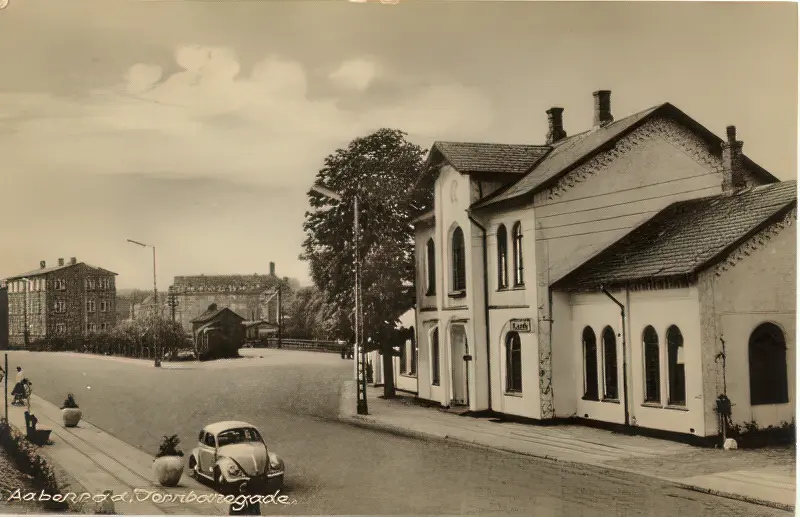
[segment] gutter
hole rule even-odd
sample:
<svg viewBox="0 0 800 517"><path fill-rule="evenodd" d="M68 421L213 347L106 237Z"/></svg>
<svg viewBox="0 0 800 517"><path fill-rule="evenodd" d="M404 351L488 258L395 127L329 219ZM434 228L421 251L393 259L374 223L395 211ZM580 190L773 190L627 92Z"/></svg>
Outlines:
<svg viewBox="0 0 800 517"><path fill-rule="evenodd" d="M626 334L626 317L625 306L620 302L601 285L599 290L620 307L622 322L622 345L623 367L623 394L624 416L624 422L625 426L630 426L630 419L628 401L628 390L627 367Z"/></svg>
<svg viewBox="0 0 800 517"><path fill-rule="evenodd" d="M484 308L485 317L486 341L486 349L487 375L488 411L492 412L492 394L491 371L491 364L490 360L491 352L490 329L489 320L490 315L489 306L488 268L487 233L486 228L476 221L467 210L467 215L469 220L482 231L483 265Z"/></svg>

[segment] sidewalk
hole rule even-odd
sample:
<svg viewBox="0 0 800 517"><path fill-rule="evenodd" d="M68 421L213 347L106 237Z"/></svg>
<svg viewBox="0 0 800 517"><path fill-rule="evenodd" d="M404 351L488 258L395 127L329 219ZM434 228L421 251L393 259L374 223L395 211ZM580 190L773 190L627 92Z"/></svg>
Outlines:
<svg viewBox="0 0 800 517"><path fill-rule="evenodd" d="M343 387L339 420L352 424L422 439L439 439L574 464L588 465L656 478L682 488L782 509L793 512L795 505L795 452L793 448L759 450L737 450L707 449L648 437L623 435L604 430L575 425L541 426L494 421L488 418L463 417L440 409L422 407L413 403L409 395L393 400L381 399L382 389L369 388L368 397L369 415L357 415L355 408L355 383L349 380Z"/></svg>
<svg viewBox="0 0 800 517"><path fill-rule="evenodd" d="M69 485L64 491L78 494L87 493L93 496L112 490L114 495L128 494L124 502L118 501L114 503L115 514L154 515L165 514L220 515L228 514L228 505L212 502L180 502L178 496L193 492L195 496L217 495L213 490L190 477L187 468L178 486L173 488L162 487L155 481L151 468L154 457L116 438L83 420L74 428L64 427L60 408L34 395L31 399L31 411L38 419L38 428L52 429L51 438L52 443L38 449L44 456L67 477ZM9 422L24 434L25 430L24 408L9 405ZM98 511L94 502L86 502L83 510L92 513ZM131 424L136 426L136 419L132 415Z"/></svg>

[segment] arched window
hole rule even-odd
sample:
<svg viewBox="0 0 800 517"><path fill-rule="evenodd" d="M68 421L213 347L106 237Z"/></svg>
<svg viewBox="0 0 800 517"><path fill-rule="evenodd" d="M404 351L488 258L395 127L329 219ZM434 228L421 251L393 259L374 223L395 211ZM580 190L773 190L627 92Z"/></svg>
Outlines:
<svg viewBox="0 0 800 517"><path fill-rule="evenodd" d="M668 328L666 337L667 343L668 365L668 403L671 405L686 405L685 374L683 339L681 332L677 326L673 325Z"/></svg>
<svg viewBox="0 0 800 517"><path fill-rule="evenodd" d="M617 346L615 332L610 327L606 327L602 333L603 351L604 391L604 398L617 400L619 398L618 389Z"/></svg>
<svg viewBox="0 0 800 517"><path fill-rule="evenodd" d="M506 391L511 392L522 392L521 362L521 340L518 332L509 332L506 338Z"/></svg>
<svg viewBox="0 0 800 517"><path fill-rule="evenodd" d="M434 241L432 238L428 240L426 247L426 266L427 286L426 295L431 296L436 294L436 289L435 246Z"/></svg>
<svg viewBox="0 0 800 517"><path fill-rule="evenodd" d="M498 227L497 234L497 254L498 276L498 288L503 289L508 287L508 263L507 234L506 227L502 224Z"/></svg>
<svg viewBox="0 0 800 517"><path fill-rule="evenodd" d="M431 359L432 385L439 386L440 382L440 356L439 333L438 328L435 328L431 335Z"/></svg>
<svg viewBox="0 0 800 517"><path fill-rule="evenodd" d="M779 404L788 402L787 355L785 338L783 332L777 325L770 323L763 323L752 332L749 342L750 405Z"/></svg>
<svg viewBox="0 0 800 517"><path fill-rule="evenodd" d="M647 326L643 333L643 349L645 376L645 402L660 403L661 399L660 368L660 360L659 339L656 330L651 326Z"/></svg>
<svg viewBox="0 0 800 517"><path fill-rule="evenodd" d="M516 222L512 230L514 265L514 282L515 286L524 286L523 251L523 236L520 222Z"/></svg>
<svg viewBox="0 0 800 517"><path fill-rule="evenodd" d="M595 334L591 327L584 327L582 338L583 342L584 368L584 400L598 400L598 379L597 346Z"/></svg>
<svg viewBox="0 0 800 517"><path fill-rule="evenodd" d="M453 233L452 238L452 281L453 291L459 292L466 290L466 277L465 254L465 245L463 231L458 226Z"/></svg>

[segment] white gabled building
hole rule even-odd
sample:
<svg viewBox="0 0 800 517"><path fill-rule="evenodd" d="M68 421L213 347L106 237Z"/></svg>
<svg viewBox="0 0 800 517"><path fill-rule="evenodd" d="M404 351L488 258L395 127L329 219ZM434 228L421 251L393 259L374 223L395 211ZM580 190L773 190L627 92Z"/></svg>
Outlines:
<svg viewBox="0 0 800 517"><path fill-rule="evenodd" d="M734 422L756 420L764 426L790 420L794 414L795 229L796 182L781 182L745 156L732 126L724 141L668 102L614 122L608 91L595 92L594 123L590 130L568 137L563 129L561 107L547 110L550 126L545 145L514 145L435 142L418 187L433 193L433 207L415 221L417 270L416 345L417 396L448 406L457 405L538 420L575 417L703 436L717 435L715 400L725 389L734 405ZM724 339L726 356L725 383L719 357ZM768 380L763 371L779 372ZM773 238L761 246L765 234Z"/></svg>

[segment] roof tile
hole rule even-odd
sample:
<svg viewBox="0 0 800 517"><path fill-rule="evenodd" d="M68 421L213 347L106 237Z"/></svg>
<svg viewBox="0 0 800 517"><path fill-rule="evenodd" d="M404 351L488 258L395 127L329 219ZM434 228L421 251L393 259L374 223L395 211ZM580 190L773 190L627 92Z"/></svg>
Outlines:
<svg viewBox="0 0 800 517"><path fill-rule="evenodd" d="M550 146L540 145L526 145L458 142L436 142L433 147L439 150L451 165L461 173L478 173L482 172L516 174L524 174L551 149Z"/></svg>
<svg viewBox="0 0 800 517"><path fill-rule="evenodd" d="M554 284L554 287L572 289L589 288L641 280L665 278L696 273L715 259L728 248L762 227L774 216L797 201L797 182L793 180L748 189L732 195L721 195L678 202L667 207L652 218Z"/></svg>

